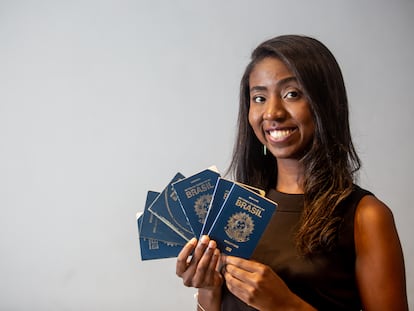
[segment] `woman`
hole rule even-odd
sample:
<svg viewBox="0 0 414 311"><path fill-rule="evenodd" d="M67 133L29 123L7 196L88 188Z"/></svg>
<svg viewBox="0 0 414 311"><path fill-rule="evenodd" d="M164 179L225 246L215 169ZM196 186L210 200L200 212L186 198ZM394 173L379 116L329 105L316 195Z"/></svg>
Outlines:
<svg viewBox="0 0 414 311"><path fill-rule="evenodd" d="M237 181L267 190L267 196L278 203L278 208L250 260L221 255L214 242L204 235L199 241L191 240L178 255L176 271L186 285L198 288L198 310L408 310L403 255L391 210L372 194L354 184L356 171L360 168L360 162L352 143L348 121L348 103L341 71L333 55L321 42L309 37L289 35L273 38L261 44L254 50L241 82L239 116L239 129L230 170Z"/></svg>

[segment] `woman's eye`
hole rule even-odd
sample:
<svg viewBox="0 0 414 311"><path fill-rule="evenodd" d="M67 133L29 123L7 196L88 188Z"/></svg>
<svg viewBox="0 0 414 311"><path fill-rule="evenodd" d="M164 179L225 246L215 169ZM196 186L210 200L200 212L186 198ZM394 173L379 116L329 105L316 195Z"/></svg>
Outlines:
<svg viewBox="0 0 414 311"><path fill-rule="evenodd" d="M285 93L283 97L285 99L297 99L300 95L298 91L289 91Z"/></svg>
<svg viewBox="0 0 414 311"><path fill-rule="evenodd" d="M265 100L266 99L262 96L254 96L253 99L254 102L257 103L263 103Z"/></svg>

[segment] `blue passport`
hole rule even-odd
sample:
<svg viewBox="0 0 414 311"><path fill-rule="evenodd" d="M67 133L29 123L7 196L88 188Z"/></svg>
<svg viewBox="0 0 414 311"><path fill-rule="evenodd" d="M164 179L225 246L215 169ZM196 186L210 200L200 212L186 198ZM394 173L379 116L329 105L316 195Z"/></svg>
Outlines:
<svg viewBox="0 0 414 311"><path fill-rule="evenodd" d="M171 228L161 221L153 214L148 210L149 207L161 193L153 191L148 191L145 206L144 211L141 217L140 216L141 222L139 226L139 236L148 240L156 240L168 243L184 245L186 242L186 240L175 232Z"/></svg>
<svg viewBox="0 0 414 311"><path fill-rule="evenodd" d="M160 259L177 257L183 246L176 244L172 243L168 243L153 239L140 238L140 244L141 260L145 261L146 260Z"/></svg>
<svg viewBox="0 0 414 311"><path fill-rule="evenodd" d="M140 250L141 260L146 260L166 258L177 257L182 248L182 245L170 242L161 241L156 239L144 237L142 235L142 231L144 222L147 215L150 214L148 211L149 204L160 194L152 191L148 191L144 213L137 218L138 231L139 237ZM172 234L176 235L175 233Z"/></svg>
<svg viewBox="0 0 414 311"><path fill-rule="evenodd" d="M193 232L197 237L199 236L206 218L207 213L213 196L213 192L218 179L220 176L216 168L212 167L186 178L180 180L172 184L172 185L175 190L182 208L187 217Z"/></svg>
<svg viewBox="0 0 414 311"><path fill-rule="evenodd" d="M217 182L213 193L213 197L209 207L207 215L201 231L200 236L209 234L212 225L216 219L217 216L220 211L223 204L233 184L236 183L261 195L261 196L265 196L265 191L245 184L239 183L225 179L220 177Z"/></svg>
<svg viewBox="0 0 414 311"><path fill-rule="evenodd" d="M172 185L173 183L185 178L181 173L177 173L161 193L154 201L149 207L148 210L156 216L160 220L168 226L181 237L185 240L188 241L195 236L194 232L193 232L186 215L183 210L179 201L176 193Z"/></svg>
<svg viewBox="0 0 414 311"><path fill-rule="evenodd" d="M257 244L277 207L276 203L259 194L250 188L234 182L231 187L217 215L209 232L210 238L216 241L218 247L222 253L243 258L250 258Z"/></svg>
<svg viewBox="0 0 414 311"><path fill-rule="evenodd" d="M208 235L211 228L226 198L228 193L233 185L233 182L220 177L217 181L213 192L213 196L207 213L206 218L201 231L200 236L204 235Z"/></svg>

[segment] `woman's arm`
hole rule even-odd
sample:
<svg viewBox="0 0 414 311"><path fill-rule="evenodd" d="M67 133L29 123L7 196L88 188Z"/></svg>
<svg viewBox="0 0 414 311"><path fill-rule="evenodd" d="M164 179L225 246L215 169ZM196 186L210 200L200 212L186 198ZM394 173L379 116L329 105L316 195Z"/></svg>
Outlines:
<svg viewBox="0 0 414 311"><path fill-rule="evenodd" d="M364 310L368 311L373 310L378 311L385 310L404 311L408 310L408 306L406 290L405 270L402 250L392 213L386 205L373 196L366 196L359 203L356 211L354 233L355 237L356 257L356 276L359 289Z"/></svg>
<svg viewBox="0 0 414 311"><path fill-rule="evenodd" d="M184 246L177 258L176 269L176 274L183 279L184 286L199 288L197 300L198 300L198 310L203 311L219 311L221 304L221 287L223 283L223 278L219 271L219 263L220 253L215 242L204 235L199 241L193 239Z"/></svg>
<svg viewBox="0 0 414 311"><path fill-rule="evenodd" d="M197 300L198 306L197 310L200 311L217 311L221 310L221 287L213 289L199 289L198 291Z"/></svg>

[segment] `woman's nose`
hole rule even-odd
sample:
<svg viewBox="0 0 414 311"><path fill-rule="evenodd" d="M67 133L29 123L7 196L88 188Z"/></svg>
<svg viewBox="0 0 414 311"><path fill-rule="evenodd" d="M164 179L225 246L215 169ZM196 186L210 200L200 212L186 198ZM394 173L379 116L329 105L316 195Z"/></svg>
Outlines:
<svg viewBox="0 0 414 311"><path fill-rule="evenodd" d="M267 100L264 112L263 117L266 120L274 120L281 119L285 118L286 114L286 111L283 104L283 100L282 99L275 96L275 97L270 98Z"/></svg>

